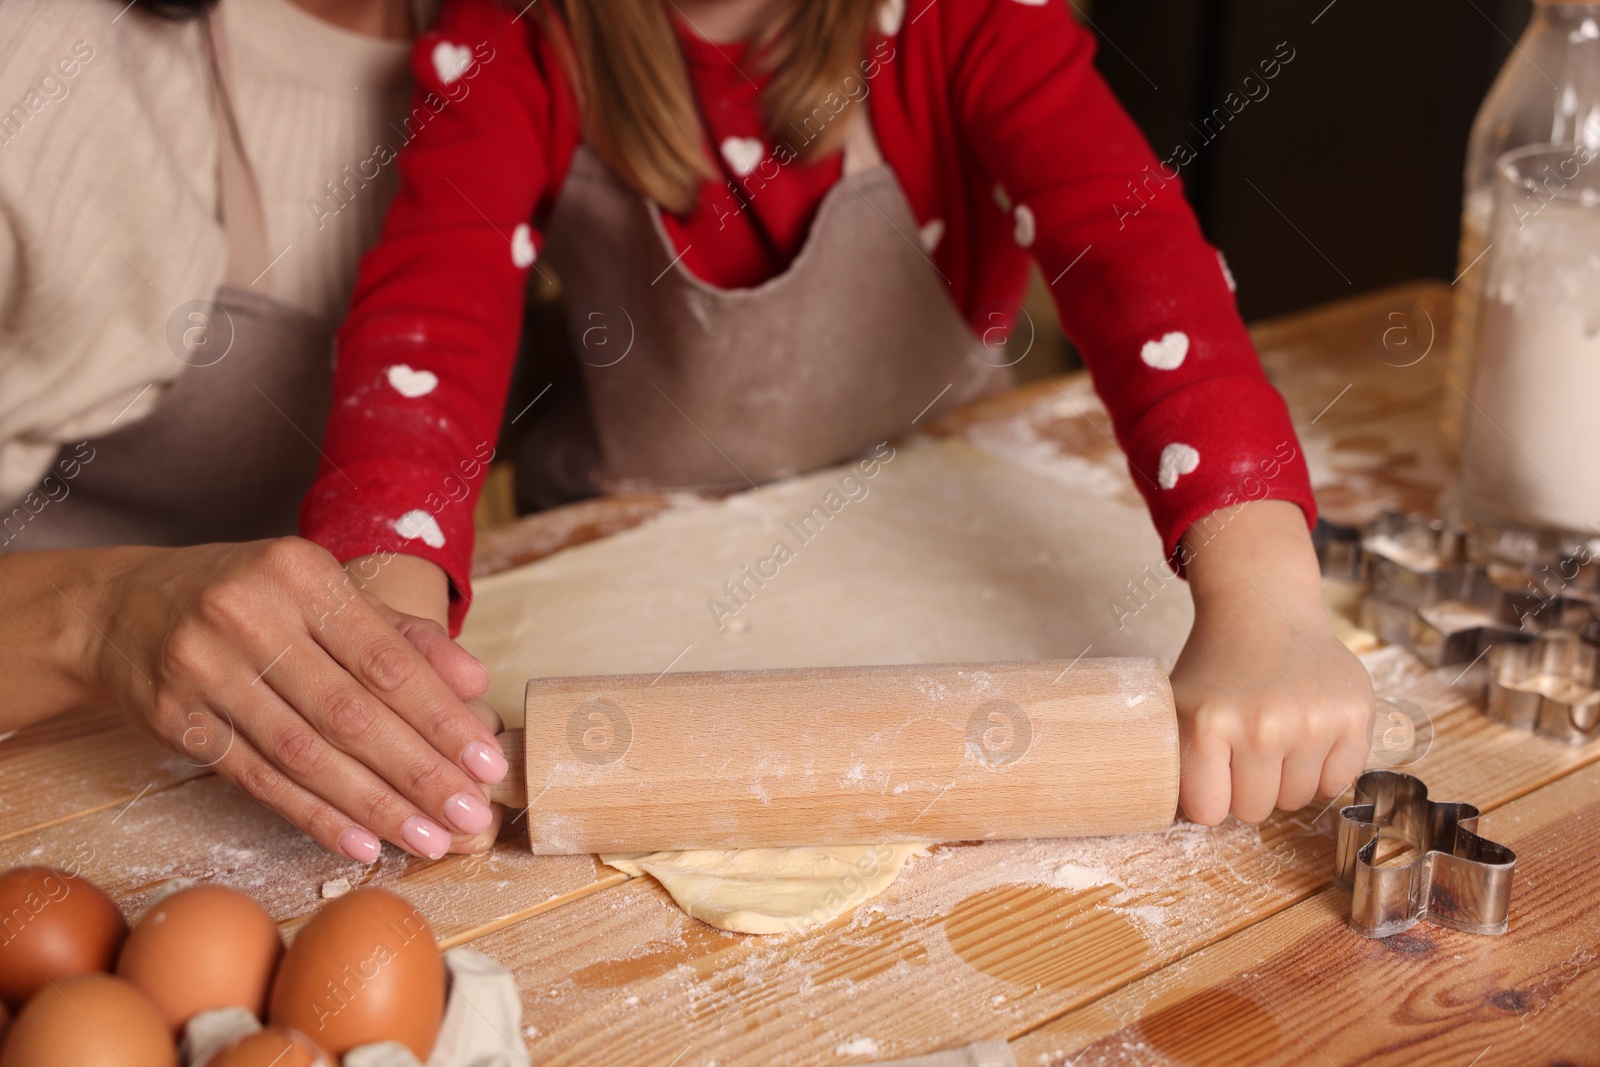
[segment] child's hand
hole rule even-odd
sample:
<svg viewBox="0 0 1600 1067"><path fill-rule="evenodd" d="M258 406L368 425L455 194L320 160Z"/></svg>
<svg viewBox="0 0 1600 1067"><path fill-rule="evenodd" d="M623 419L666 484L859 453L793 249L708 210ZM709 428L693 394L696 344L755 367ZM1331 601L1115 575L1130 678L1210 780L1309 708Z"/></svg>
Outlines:
<svg viewBox="0 0 1600 1067"><path fill-rule="evenodd" d="M1374 703L1370 676L1355 655L1334 637L1321 596L1320 575L1301 511L1293 504L1270 500L1245 504L1234 515L1223 509L1189 530L1184 541L1192 556L1187 569L1196 609L1195 625L1171 677L1179 720L1182 757L1180 807L1195 822L1213 826L1230 814L1245 822L1260 822L1275 809L1298 810L1317 797L1336 798L1365 766L1369 752Z"/></svg>

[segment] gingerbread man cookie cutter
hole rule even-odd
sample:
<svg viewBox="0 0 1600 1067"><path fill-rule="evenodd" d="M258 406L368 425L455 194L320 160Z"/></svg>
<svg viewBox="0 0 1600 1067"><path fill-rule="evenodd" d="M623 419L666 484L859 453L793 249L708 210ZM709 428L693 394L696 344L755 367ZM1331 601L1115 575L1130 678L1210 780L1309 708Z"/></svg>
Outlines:
<svg viewBox="0 0 1600 1067"><path fill-rule="evenodd" d="M1423 921L1473 934L1496 935L1506 932L1515 855L1510 849L1475 834L1480 811L1468 802L1431 802L1425 782L1398 771L1369 770L1357 778L1354 803L1341 809L1334 870L1335 884L1352 890L1350 926L1362 936L1377 938L1397 934ZM1416 851L1417 857L1406 864L1379 866L1377 852L1381 840L1401 840Z"/></svg>

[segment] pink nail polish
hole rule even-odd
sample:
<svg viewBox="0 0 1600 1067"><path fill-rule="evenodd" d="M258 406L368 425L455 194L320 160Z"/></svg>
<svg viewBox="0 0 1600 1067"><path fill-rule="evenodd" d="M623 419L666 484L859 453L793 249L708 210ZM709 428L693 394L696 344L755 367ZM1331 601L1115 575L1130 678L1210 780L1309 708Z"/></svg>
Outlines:
<svg viewBox="0 0 1600 1067"><path fill-rule="evenodd" d="M464 792L453 796L445 803L445 816L461 833L476 834L486 829L492 820L492 814L487 804L478 796Z"/></svg>
<svg viewBox="0 0 1600 1067"><path fill-rule="evenodd" d="M498 747L481 741L473 741L462 752L462 762L468 770L484 784L494 784L500 782L508 773L508 762Z"/></svg>
<svg viewBox="0 0 1600 1067"><path fill-rule="evenodd" d="M416 852L430 859L438 859L445 855L450 845L450 837L443 829L432 822L419 816L413 816L403 824L401 834L402 840Z"/></svg>
<svg viewBox="0 0 1600 1067"><path fill-rule="evenodd" d="M377 837L362 828L352 826L343 831L338 840L339 849L347 856L359 862L369 864L377 861L381 852L381 843Z"/></svg>

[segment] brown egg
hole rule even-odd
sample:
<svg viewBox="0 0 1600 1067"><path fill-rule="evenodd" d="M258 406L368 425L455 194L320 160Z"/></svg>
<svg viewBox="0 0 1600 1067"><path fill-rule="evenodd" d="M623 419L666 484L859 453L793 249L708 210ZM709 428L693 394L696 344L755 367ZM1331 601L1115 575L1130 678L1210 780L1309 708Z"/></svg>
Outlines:
<svg viewBox="0 0 1600 1067"><path fill-rule="evenodd" d="M328 1067L329 1062L323 1053L307 1038L295 1031L274 1026L229 1042L206 1061L207 1067Z"/></svg>
<svg viewBox="0 0 1600 1067"><path fill-rule="evenodd" d="M426 1060L436 1040L444 1009L445 985L443 962L425 918L408 901L386 890L366 887L328 903L300 932L282 960L272 990L267 1018L275 1025L297 1029L335 1057L365 1043L390 1040L404 1044L421 1060Z"/></svg>
<svg viewBox="0 0 1600 1067"><path fill-rule="evenodd" d="M156 1008L131 984L105 974L87 974L50 982L17 1016L0 1051L0 1067L178 1067L178 1057L174 1041Z"/></svg>
<svg viewBox="0 0 1600 1067"><path fill-rule="evenodd" d="M89 881L64 870L45 867L21 867L0 874L0 997L13 1009L19 1008L39 989L52 980L110 969L128 928L118 907Z"/></svg>
<svg viewBox="0 0 1600 1067"><path fill-rule="evenodd" d="M282 942L276 923L256 901L242 892L222 886L204 885L181 890L159 901L142 917L129 934L118 959L116 973L135 985L151 999L175 1033L197 1012L221 1007L246 1007L259 1018L264 1015L273 970L282 951Z"/></svg>

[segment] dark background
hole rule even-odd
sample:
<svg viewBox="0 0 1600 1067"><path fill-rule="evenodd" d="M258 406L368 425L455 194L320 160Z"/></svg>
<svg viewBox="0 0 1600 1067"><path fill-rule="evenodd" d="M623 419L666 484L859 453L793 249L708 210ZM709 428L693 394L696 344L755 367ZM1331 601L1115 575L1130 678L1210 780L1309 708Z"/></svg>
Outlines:
<svg viewBox="0 0 1600 1067"><path fill-rule="evenodd" d="M1199 157L1181 170L1186 191L1210 241L1224 250L1239 284L1238 300L1247 321L1275 315L1417 277L1454 278L1466 140L1475 112L1531 12L1530 0L1333 0L1188 0L1069 0L1100 38L1099 68L1164 160L1184 140L1197 147ZM1207 145L1193 128L1272 53L1284 41L1297 53L1270 86L1267 98L1249 104Z"/></svg>

